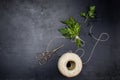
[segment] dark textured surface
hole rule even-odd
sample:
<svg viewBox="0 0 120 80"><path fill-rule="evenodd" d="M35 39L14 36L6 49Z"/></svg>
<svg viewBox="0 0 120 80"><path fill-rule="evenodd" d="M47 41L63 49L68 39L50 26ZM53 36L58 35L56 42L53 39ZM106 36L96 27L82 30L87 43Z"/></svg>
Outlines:
<svg viewBox="0 0 120 80"><path fill-rule="evenodd" d="M80 11L86 11L88 7L92 4L96 5L96 16L97 16L96 20L91 22L94 24L94 32L97 37L101 32L105 32L109 33L110 37L110 39L106 42L100 42L95 50L94 54L90 62L83 67L82 72L78 76L74 78L70 78L69 80L120 80L120 36L119 38L120 30L120 10L119 1L117 0L98 0L94 1L84 0L0 0L0 80L67 80L69 79L64 77L58 72L57 67L57 61L60 55L61 55L65 52L72 50L74 51L76 47L72 44L69 44L72 42L65 40L56 40L51 48L52 49L58 45L62 43L65 43L65 47L58 51L58 52L46 65L40 66L37 62L35 58L37 53L44 51L46 47L48 42L53 38L60 36L60 33L56 30L60 28L64 26L64 25L60 23L60 21L66 19L70 16L76 17L75 18L79 21L83 21L83 18L80 18L79 15ZM92 38L89 37L87 31L88 33L89 28L85 24L83 29L82 27L81 33L80 35L82 39L86 41L86 46L84 47L86 51L86 55L82 58L83 62L89 57L89 54L91 49L95 42Z"/></svg>

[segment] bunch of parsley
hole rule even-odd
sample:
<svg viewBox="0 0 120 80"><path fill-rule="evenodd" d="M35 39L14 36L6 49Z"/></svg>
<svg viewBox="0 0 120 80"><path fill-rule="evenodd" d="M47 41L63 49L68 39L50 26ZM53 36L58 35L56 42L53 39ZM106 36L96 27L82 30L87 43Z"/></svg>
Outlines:
<svg viewBox="0 0 120 80"><path fill-rule="evenodd" d="M79 36L81 27L81 25L76 21L75 20L73 17L71 17L67 20L61 21L62 23L66 25L67 26L58 30L62 35L68 39L72 39L75 40L76 45L77 47L81 47L83 42L81 40ZM94 16L95 10L95 6L90 6L88 12L87 13L83 12L80 13L80 16L85 18L85 22L84 20L85 24L89 18L91 18L89 19L96 17Z"/></svg>
<svg viewBox="0 0 120 80"><path fill-rule="evenodd" d="M79 37L80 29L81 26L80 25L77 21L74 21L76 20L72 17L71 16L68 20L62 21L61 22L67 26L68 27L66 27L59 29L59 31L62 35L68 39L75 39L76 45L79 47L81 47L81 41Z"/></svg>

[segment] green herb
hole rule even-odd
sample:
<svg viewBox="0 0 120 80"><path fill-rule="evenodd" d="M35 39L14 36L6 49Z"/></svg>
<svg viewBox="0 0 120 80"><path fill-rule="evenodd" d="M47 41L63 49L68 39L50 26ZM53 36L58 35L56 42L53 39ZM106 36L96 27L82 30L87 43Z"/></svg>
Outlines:
<svg viewBox="0 0 120 80"><path fill-rule="evenodd" d="M68 27L65 27L58 30L62 35L68 39L76 40L75 41L77 47L81 47L83 43L83 40L82 42L79 36L81 25L76 21L75 20L73 17L70 17L68 20L60 21ZM88 19L91 19L95 17L94 15L95 11L95 6L90 6L88 11L86 12L88 13L82 12L81 11L80 16L85 18L84 24L85 23L86 23Z"/></svg>
<svg viewBox="0 0 120 80"><path fill-rule="evenodd" d="M83 12L80 13L80 16L85 18L85 22L84 20L85 24L90 17L91 19L95 17L94 15L95 11L95 6L90 6L88 12L87 13Z"/></svg>
<svg viewBox="0 0 120 80"><path fill-rule="evenodd" d="M79 37L77 35L76 40L76 45L79 47L81 47L81 43L82 43ZM78 37L78 38L77 39L77 37Z"/></svg>
<svg viewBox="0 0 120 80"><path fill-rule="evenodd" d="M63 21L60 21L68 27L65 27L58 30L63 36L69 39L75 39L76 45L79 47L81 47L81 41L79 37L80 29L80 24L76 21L75 20L73 17L71 17L67 20Z"/></svg>

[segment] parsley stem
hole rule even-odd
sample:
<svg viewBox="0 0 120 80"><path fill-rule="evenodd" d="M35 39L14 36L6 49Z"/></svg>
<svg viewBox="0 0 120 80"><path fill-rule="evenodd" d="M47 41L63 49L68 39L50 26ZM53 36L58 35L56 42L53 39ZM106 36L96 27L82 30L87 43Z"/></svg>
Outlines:
<svg viewBox="0 0 120 80"><path fill-rule="evenodd" d="M87 13L84 23L86 23L89 17L88 18L88 14Z"/></svg>

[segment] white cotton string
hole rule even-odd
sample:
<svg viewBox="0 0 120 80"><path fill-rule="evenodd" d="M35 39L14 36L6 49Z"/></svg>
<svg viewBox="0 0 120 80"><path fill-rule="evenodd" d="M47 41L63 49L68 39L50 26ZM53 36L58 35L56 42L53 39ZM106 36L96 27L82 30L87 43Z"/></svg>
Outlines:
<svg viewBox="0 0 120 80"><path fill-rule="evenodd" d="M92 49L89 57L86 62L83 62L83 64L85 64L89 62L93 55L93 53L99 41L107 41L109 38L109 34L107 33L101 33L99 37L97 38L92 34L91 34L93 32L91 30L93 26L91 26L90 31L91 37L92 35L92 38L96 40L96 42ZM108 36L107 37L106 39L102 39L100 38L104 35Z"/></svg>
<svg viewBox="0 0 120 80"><path fill-rule="evenodd" d="M91 35L93 39L98 40L98 38L97 38L93 35L92 30L93 26L91 26L89 32ZM106 35L108 37L105 39L100 39L100 41L107 41L109 38L109 34L107 33L101 33L102 35Z"/></svg>
<svg viewBox="0 0 120 80"><path fill-rule="evenodd" d="M52 43L54 40L59 39L63 39L61 38L65 39L65 37L61 36L57 36L59 37L56 37L49 41L49 42L46 48L46 51L49 52L49 47Z"/></svg>
<svg viewBox="0 0 120 80"><path fill-rule="evenodd" d="M83 57L85 53L85 50L82 48L77 48L79 49L75 50L75 54L76 53L81 50L82 51L82 55L79 57Z"/></svg>
<svg viewBox="0 0 120 80"><path fill-rule="evenodd" d="M49 42L46 48L46 52L49 52L49 47L52 43L54 40L59 39L65 39L65 37L61 36L57 36L59 37L56 37L49 41ZM84 43L80 45L83 47L85 45L85 41L80 38L80 40ZM76 40L71 40L71 42L74 42Z"/></svg>
<svg viewBox="0 0 120 80"><path fill-rule="evenodd" d="M93 55L93 53L99 41L99 39L98 39L93 47L93 49L92 49L89 57L86 62L83 62L83 64L84 64L88 63Z"/></svg>
<svg viewBox="0 0 120 80"><path fill-rule="evenodd" d="M80 46L83 47L85 46L85 41L80 38L80 40L84 43Z"/></svg>

